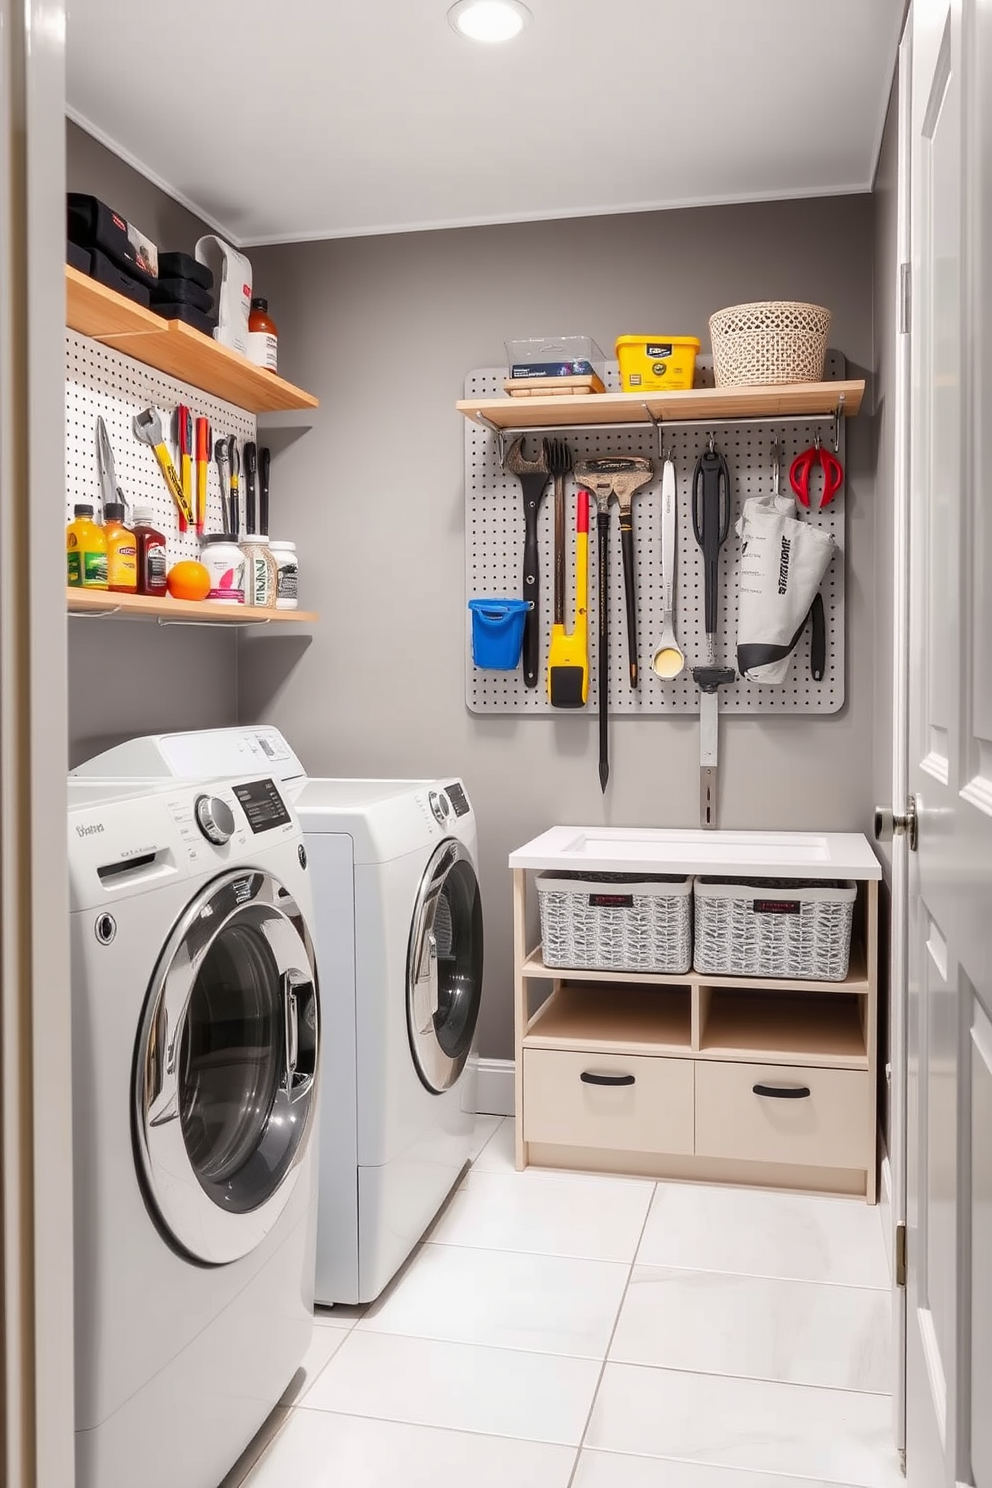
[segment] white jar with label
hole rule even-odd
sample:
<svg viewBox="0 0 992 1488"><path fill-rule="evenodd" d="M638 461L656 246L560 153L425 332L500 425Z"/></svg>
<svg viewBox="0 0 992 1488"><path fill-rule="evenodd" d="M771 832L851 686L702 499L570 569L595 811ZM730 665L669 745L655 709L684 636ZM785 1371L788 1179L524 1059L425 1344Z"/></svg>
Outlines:
<svg viewBox="0 0 992 1488"><path fill-rule="evenodd" d="M276 599L276 608L281 610L296 609L298 604L298 568L296 544L289 541L271 540L269 546L276 563L277 572Z"/></svg>
<svg viewBox="0 0 992 1488"><path fill-rule="evenodd" d="M206 599L220 603L245 604L245 560L244 555L236 540L229 534L212 534L202 538L200 561L210 574L211 586Z"/></svg>
<svg viewBox="0 0 992 1488"><path fill-rule="evenodd" d="M258 534L247 534L241 541L240 546L245 559L245 576L246 604L259 608L273 608L276 603L277 577L276 561L269 547L267 539Z"/></svg>

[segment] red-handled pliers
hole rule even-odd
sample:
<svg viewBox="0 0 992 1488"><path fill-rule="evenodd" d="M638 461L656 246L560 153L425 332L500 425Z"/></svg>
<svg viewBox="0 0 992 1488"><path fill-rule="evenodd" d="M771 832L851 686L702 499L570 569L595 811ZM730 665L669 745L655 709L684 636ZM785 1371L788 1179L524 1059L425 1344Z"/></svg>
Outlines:
<svg viewBox="0 0 992 1488"><path fill-rule="evenodd" d="M823 474L823 488L819 506L821 510L828 505L841 488L844 478L844 471L841 462L826 450L817 438L815 444L797 456L790 467L790 483L799 502L808 509L810 505L810 480L814 465L819 461Z"/></svg>

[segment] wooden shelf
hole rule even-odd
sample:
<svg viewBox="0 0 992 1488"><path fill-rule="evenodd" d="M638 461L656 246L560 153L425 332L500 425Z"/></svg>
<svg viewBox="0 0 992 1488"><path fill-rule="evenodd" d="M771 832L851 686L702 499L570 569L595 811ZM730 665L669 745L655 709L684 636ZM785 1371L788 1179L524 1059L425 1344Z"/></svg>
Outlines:
<svg viewBox="0 0 992 1488"><path fill-rule="evenodd" d="M762 1063L782 1063L867 1069L869 1062L857 998L799 998L769 994L763 990L751 992L714 992L704 1019L698 1057Z"/></svg>
<svg viewBox="0 0 992 1488"><path fill-rule="evenodd" d="M838 380L821 383L697 389L659 393L616 393L518 398L459 399L455 407L471 421L484 424L487 420L501 430L637 423L649 423L645 410L662 422L702 422L741 418L792 419L833 416L843 395L845 417L859 413L865 390L865 380Z"/></svg>
<svg viewBox="0 0 992 1488"><path fill-rule="evenodd" d="M863 948L855 944L852 948L847 979L839 982L818 980L709 975L693 971L680 975L642 973L637 971L612 972L599 970L576 970L545 967L540 946L528 955L521 969L523 977L552 979L570 982L591 981L622 984L634 981L644 985L661 986L703 986L713 988L739 988L745 990L750 986L759 986L766 991L824 994L850 994L867 995L870 989Z"/></svg>
<svg viewBox="0 0 992 1488"><path fill-rule="evenodd" d="M66 265L66 326L156 369L253 413L316 408L319 402L314 396L252 363L244 357L181 322L165 320Z"/></svg>
<svg viewBox="0 0 992 1488"><path fill-rule="evenodd" d="M691 994L688 986L681 991L660 991L628 982L624 988L603 985L560 987L532 1017L523 1041L526 1047L655 1054L676 1052L687 1055L691 1053Z"/></svg>
<svg viewBox="0 0 992 1488"><path fill-rule="evenodd" d="M199 602L74 588L67 588L67 608L70 614L117 614L132 617L183 622L195 621L225 625L315 623L318 619L317 613L303 610L278 610L206 601Z"/></svg>

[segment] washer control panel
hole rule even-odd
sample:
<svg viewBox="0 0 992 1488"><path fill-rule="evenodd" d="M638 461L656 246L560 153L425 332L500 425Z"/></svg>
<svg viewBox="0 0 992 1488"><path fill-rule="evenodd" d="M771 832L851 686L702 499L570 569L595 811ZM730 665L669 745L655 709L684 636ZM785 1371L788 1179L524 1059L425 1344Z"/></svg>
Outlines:
<svg viewBox="0 0 992 1488"><path fill-rule="evenodd" d="M210 842L218 846L226 844L234 833L236 824L234 814L228 804L218 797L204 794L197 797L194 806L194 812L196 823L204 837Z"/></svg>

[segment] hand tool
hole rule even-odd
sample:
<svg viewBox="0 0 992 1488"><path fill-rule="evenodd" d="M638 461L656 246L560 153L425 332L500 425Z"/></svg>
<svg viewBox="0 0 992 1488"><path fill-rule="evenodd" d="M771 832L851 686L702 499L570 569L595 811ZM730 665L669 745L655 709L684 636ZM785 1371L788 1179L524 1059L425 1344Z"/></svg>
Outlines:
<svg viewBox="0 0 992 1488"><path fill-rule="evenodd" d="M236 437L232 435L229 439L229 458L231 475L230 480L230 494L232 533L236 540L240 535L241 529L240 506L240 454L239 447Z"/></svg>
<svg viewBox="0 0 992 1488"><path fill-rule="evenodd" d="M214 445L214 456L218 470L223 530L226 535L233 536L230 494L230 459L228 438L219 438Z"/></svg>
<svg viewBox="0 0 992 1488"><path fill-rule="evenodd" d="M267 538L269 530L269 494L270 472L270 449L263 446L259 453L259 473L260 487L259 510L259 526L261 535Z"/></svg>
<svg viewBox="0 0 992 1488"><path fill-rule="evenodd" d="M522 586L522 597L532 604L525 621L522 655L525 687L534 688L538 683L540 651L540 567L537 524L540 505L550 477L543 446L539 458L533 461L527 460L523 454L524 437L515 439L507 451L503 464L505 469L517 476L522 488L525 528Z"/></svg>
<svg viewBox="0 0 992 1488"><path fill-rule="evenodd" d="M812 681L822 681L825 674L826 650L826 633L824 603L821 590L816 592L810 610L810 619L812 630L810 652L810 665Z"/></svg>
<svg viewBox="0 0 992 1488"><path fill-rule="evenodd" d="M654 478L653 463L645 457L597 457L580 462L575 476L598 495L604 489L617 500L619 506L628 643L628 657L630 684L633 689L638 685L636 602L636 575L634 564L632 501L635 494Z"/></svg>
<svg viewBox="0 0 992 1488"><path fill-rule="evenodd" d="M609 777L608 731L609 727L609 632L608 628L609 606L609 502L611 488L608 482L595 487L591 493L596 501L598 541L598 720L599 742L599 775L602 793L605 793ZM589 461L575 461L574 468L575 477L581 482L585 479L583 472L591 468Z"/></svg>
<svg viewBox="0 0 992 1488"><path fill-rule="evenodd" d="M136 437L153 448L155 455L180 514L185 517L187 524L196 525L192 509L187 499L164 438L160 416L155 409L149 408L133 418L133 428Z"/></svg>
<svg viewBox="0 0 992 1488"><path fill-rule="evenodd" d="M711 666L692 668L693 678L700 690L700 827L711 828L716 826L717 806L718 730L719 724L718 690L720 686L735 683L737 675L733 669Z"/></svg>
<svg viewBox="0 0 992 1488"><path fill-rule="evenodd" d="M195 525L197 534L202 535L204 531L206 518L208 469L210 461L211 433L209 421L204 417L197 417L195 423L196 479Z"/></svg>
<svg viewBox="0 0 992 1488"><path fill-rule="evenodd" d="M666 680L675 679L684 668L685 658L677 640L674 628L674 608L677 520L676 472L673 458L671 452L665 455L662 478L662 635L653 659L653 669L658 676Z"/></svg>
<svg viewBox="0 0 992 1488"><path fill-rule="evenodd" d="M720 549L727 537L730 523L731 491L729 472L725 458L714 447L714 441L710 437L709 448L700 455L694 471L692 493L693 533L704 554L704 601L708 664L715 667L715 639L717 621Z"/></svg>
<svg viewBox="0 0 992 1488"><path fill-rule="evenodd" d="M103 418L98 415L96 428L97 442L97 460L103 507L106 509L107 505L119 504L125 508L125 524L127 520L127 505L122 489L117 485L112 448Z"/></svg>
<svg viewBox="0 0 992 1488"><path fill-rule="evenodd" d="M248 441L244 447L245 524L248 535L259 535L256 513L256 443Z"/></svg>
<svg viewBox="0 0 992 1488"><path fill-rule="evenodd" d="M565 592L565 541L565 478L572 470L572 454L566 442L558 439L547 440L543 441L544 459L553 478L554 488L554 534L553 609L553 624L559 626L564 626Z"/></svg>
<svg viewBox="0 0 992 1488"><path fill-rule="evenodd" d="M548 697L552 706L562 708L580 708L587 702L589 670L588 647L588 562L589 492L580 488L576 497L576 581L575 622L571 632L566 633L563 625L553 624L550 645L548 675Z"/></svg>
<svg viewBox="0 0 992 1488"><path fill-rule="evenodd" d="M810 509L810 480L814 466L819 461L823 474L823 487L818 509L825 508L841 488L844 478L844 471L841 462L823 447L817 434L812 446L795 457L790 468L790 482L798 500L805 508Z"/></svg>
<svg viewBox="0 0 992 1488"><path fill-rule="evenodd" d="M176 407L174 415L174 441L177 447L180 480L187 503L194 512L192 478L193 431L192 415L188 406L181 404ZM179 531L185 532L189 525L184 514L179 514Z"/></svg>

